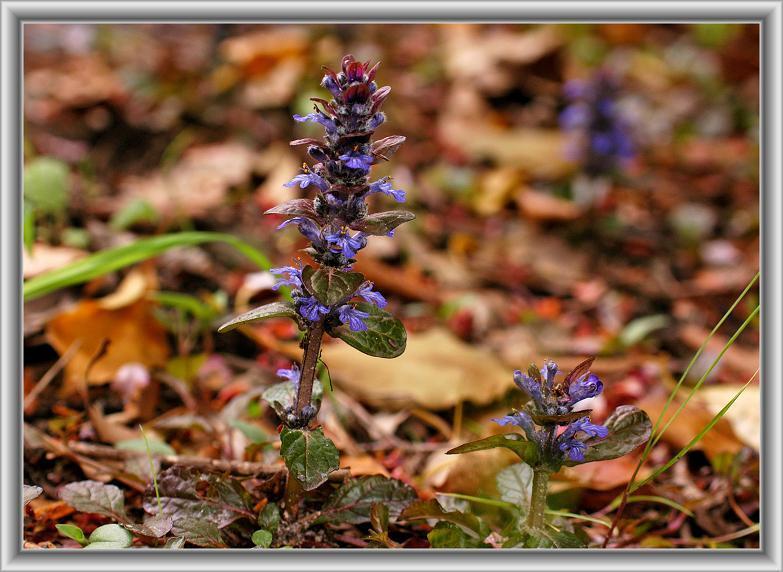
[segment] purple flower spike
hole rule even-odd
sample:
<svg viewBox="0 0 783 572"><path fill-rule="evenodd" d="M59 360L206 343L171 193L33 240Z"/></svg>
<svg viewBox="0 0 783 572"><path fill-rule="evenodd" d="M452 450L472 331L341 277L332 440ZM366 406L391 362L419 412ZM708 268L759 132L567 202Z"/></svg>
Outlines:
<svg viewBox="0 0 783 572"><path fill-rule="evenodd" d="M287 274L289 277L279 279L273 287L273 290L277 290L281 287L285 285L291 286L296 289L300 289L302 286L302 278L300 269L291 266L277 267L269 270L272 274L279 275Z"/></svg>
<svg viewBox="0 0 783 572"><path fill-rule="evenodd" d="M367 282L355 292L355 296L358 296L362 298L366 301L373 304L379 308L384 308L387 304L387 302L383 295L378 292L372 290L373 286L373 282Z"/></svg>
<svg viewBox="0 0 783 572"><path fill-rule="evenodd" d="M321 319L321 317L329 313L329 308L320 303L317 299L312 296L298 298L299 308L298 310L300 314L311 322L315 322Z"/></svg>
<svg viewBox="0 0 783 572"><path fill-rule="evenodd" d="M345 153L339 157L346 167L364 171L369 171L369 170L373 163L373 156L365 154L358 151L350 151Z"/></svg>
<svg viewBox="0 0 783 572"><path fill-rule="evenodd" d="M391 183L387 177L385 177L370 184L368 194L381 193L393 197L396 202L404 202L406 198L406 194L404 190L393 189Z"/></svg>
<svg viewBox="0 0 783 572"><path fill-rule="evenodd" d="M304 189L311 185L318 187L321 191L325 191L329 189L329 185L325 179L312 172L305 173L301 173L297 175L290 181L284 184L285 187L290 187L298 185L300 188Z"/></svg>
<svg viewBox="0 0 783 572"><path fill-rule="evenodd" d="M571 405L586 399L595 397L601 393L603 389L603 385L598 376L592 373L589 373L574 381L570 385L568 389Z"/></svg>
<svg viewBox="0 0 783 572"><path fill-rule="evenodd" d="M344 305L339 308L338 313L339 318L342 323L347 323L352 331L357 332L367 330L367 326L363 320L369 317L369 313L357 309L349 305Z"/></svg>

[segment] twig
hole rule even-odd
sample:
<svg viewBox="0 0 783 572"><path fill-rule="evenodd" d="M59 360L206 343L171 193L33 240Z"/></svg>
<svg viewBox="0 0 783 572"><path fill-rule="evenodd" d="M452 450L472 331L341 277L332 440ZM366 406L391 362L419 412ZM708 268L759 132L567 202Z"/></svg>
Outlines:
<svg viewBox="0 0 783 572"><path fill-rule="evenodd" d="M42 377L30 392L24 399L24 410L27 411L31 406L35 400L48 386L51 382L71 360L81 346L82 340L77 338Z"/></svg>

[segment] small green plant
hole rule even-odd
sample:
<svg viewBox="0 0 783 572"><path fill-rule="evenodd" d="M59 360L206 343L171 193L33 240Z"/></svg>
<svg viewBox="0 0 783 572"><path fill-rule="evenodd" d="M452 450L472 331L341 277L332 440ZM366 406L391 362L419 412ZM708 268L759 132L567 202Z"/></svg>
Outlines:
<svg viewBox="0 0 783 572"><path fill-rule="evenodd" d="M388 159L404 141L404 137L394 135L372 142L373 131L386 120L380 108L390 91L388 86L379 88L374 80L378 67L357 61L350 55L343 57L340 73L327 69L321 84L334 96L330 101L314 97L314 112L304 116L294 115L294 120L316 122L327 131L322 139L309 138L293 141L292 145L305 145L316 164L307 166L285 186L316 189L315 199L292 199L266 212L286 218L279 228L294 224L311 244L305 250L315 265L297 261L295 265L272 269L273 273L284 276L276 285L291 287L291 300L269 304L240 315L222 326L219 331L224 332L245 324L270 318L287 317L293 319L303 333L301 363L277 372L286 381L268 390L263 397L275 410L284 424L281 434L281 453L293 478L289 479L286 509L295 514L297 501L296 487L311 490L323 484L330 473L339 467L339 453L322 429L310 426L317 413L322 392L317 376L322 340L325 334L341 339L365 354L382 358L393 358L403 353L406 343L406 332L401 322L385 310L386 300L363 275L352 270L358 252L365 247L369 236L392 236L396 227L414 218L412 213L400 210L368 214L367 197L379 193L404 202L405 192L393 188L388 176L370 183L371 165ZM267 535L259 534L257 540L266 543Z"/></svg>
<svg viewBox="0 0 783 572"><path fill-rule="evenodd" d="M91 533L89 537L85 537L84 533L78 526L71 524L57 524L56 527L61 534L78 542L84 549L118 549L127 548L131 546L133 538L132 534L127 530L121 526L116 524L109 524L103 525L97 528Z"/></svg>
<svg viewBox="0 0 783 572"><path fill-rule="evenodd" d="M575 408L584 400L598 396L603 391L603 383L590 369L594 358L588 358L559 380L560 371L554 362L547 362L541 370L532 364L526 372L514 372L514 382L530 399L525 408L495 420L499 425L519 427L523 432L496 435L456 447L446 453L459 454L501 447L512 450L523 462L500 472L497 484L504 502L511 502L519 507L517 527L508 533L504 546L533 547L577 547L583 544L577 535L546 520L548 483L551 475L563 467L617 458L630 452L648 441L651 431L651 422L646 413L633 406L621 405L611 414L603 426L591 422L589 409ZM451 522L468 527L481 541L486 535L482 523ZM443 529L441 533L453 536L457 531ZM439 518L446 521L458 518L450 513L445 513L449 518ZM429 507L431 512L437 512L436 507Z"/></svg>

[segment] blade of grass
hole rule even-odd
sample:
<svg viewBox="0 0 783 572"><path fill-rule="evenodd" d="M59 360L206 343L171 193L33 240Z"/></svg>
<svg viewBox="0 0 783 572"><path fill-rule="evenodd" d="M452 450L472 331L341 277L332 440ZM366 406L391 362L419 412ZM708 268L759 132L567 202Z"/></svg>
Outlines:
<svg viewBox="0 0 783 572"><path fill-rule="evenodd" d="M647 477L643 480L633 484L630 488L631 493L643 486L667 470L677 462L700 441L707 432L713 428L716 423L720 420L758 374L758 368L753 375L740 389L733 397L711 420L696 436L673 457L666 463L654 471Z"/></svg>
<svg viewBox="0 0 783 572"><path fill-rule="evenodd" d="M606 527L610 526L610 520L564 511L546 509L545 514L553 516L557 516L576 519L601 525Z"/></svg>
<svg viewBox="0 0 783 572"><path fill-rule="evenodd" d="M161 500L157 481L156 472L153 461L151 449L146 435L142 426L143 425L138 425L145 443L147 455L150 466L150 471L152 476L155 493L157 501L158 509L158 514L161 515L163 514L162 509L162 504Z"/></svg>
<svg viewBox="0 0 783 572"><path fill-rule="evenodd" d="M230 234L202 231L190 231L140 239L133 243L101 251L66 266L35 277L25 282L23 292L25 301L34 299L63 288L86 282L92 279L159 255L171 248L183 246L192 246L212 242L223 242L235 248L261 269L267 270L272 266L265 255L249 244Z"/></svg>
<svg viewBox="0 0 783 572"><path fill-rule="evenodd" d="M627 504L638 502L650 502L662 504L668 506L685 514L690 517L694 517L694 513L689 509L677 502L667 498L655 495L634 495L627 498ZM607 510L614 510L620 505L621 497L617 496L609 506Z"/></svg>
<svg viewBox="0 0 783 572"><path fill-rule="evenodd" d="M500 500L457 493L446 493L440 492L436 495L460 499L495 507L510 510L519 510L518 506L512 503Z"/></svg>

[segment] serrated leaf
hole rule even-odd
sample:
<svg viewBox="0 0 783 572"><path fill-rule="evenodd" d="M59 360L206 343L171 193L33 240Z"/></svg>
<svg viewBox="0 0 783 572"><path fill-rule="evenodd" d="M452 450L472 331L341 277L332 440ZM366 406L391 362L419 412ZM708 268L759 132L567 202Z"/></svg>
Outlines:
<svg viewBox="0 0 783 572"><path fill-rule="evenodd" d="M339 453L333 442L324 436L322 428L318 428L314 430L292 429L285 427L281 433L281 445L280 454L284 459L290 473L300 484L305 491L313 490L325 482L329 474L339 468Z"/></svg>
<svg viewBox="0 0 783 572"><path fill-rule="evenodd" d="M487 525L474 515L457 511L445 511L436 499L427 501L417 501L408 506L400 515L400 519L405 520L434 519L440 521L450 522L459 526L467 532L471 537L482 539L486 537L489 532Z"/></svg>
<svg viewBox="0 0 783 572"><path fill-rule="evenodd" d="M405 507L417 498L415 491L409 486L398 480L379 475L372 475L350 480L345 483L336 491L332 494L323 507L324 515L319 522L347 523L356 524L369 522L373 504L382 503L387 510L387 518L396 519Z"/></svg>
<svg viewBox="0 0 783 572"><path fill-rule="evenodd" d="M302 272L302 281L307 290L326 306L333 306L345 300L349 299L365 280L364 276L360 273L352 272L343 272L334 268L325 267L315 270L309 266L305 266Z"/></svg>
<svg viewBox="0 0 783 572"><path fill-rule="evenodd" d="M219 333L227 332L245 324L268 319L280 317L288 317L293 319L299 323L300 318L296 311L295 307L289 302L274 302L246 312L221 325L218 329Z"/></svg>
<svg viewBox="0 0 783 572"><path fill-rule="evenodd" d="M629 453L649 440L652 429L651 421L646 413L634 406L628 405L618 406L604 424L610 432L603 440L594 438L587 441L588 448L584 456L584 461L579 462L567 461L565 465L570 466L592 462L617 458Z"/></svg>
<svg viewBox="0 0 783 572"><path fill-rule="evenodd" d="M318 220L319 218L315 212L313 199L292 199L267 210L266 210L264 214L279 214L289 216L303 216L311 219Z"/></svg>
<svg viewBox="0 0 783 572"><path fill-rule="evenodd" d="M262 393L261 398L270 405L281 419L284 419L286 413L294 407L296 401L297 391L296 387L292 381L288 381L272 385ZM320 381L316 378L313 385L311 402L317 409L323 396L323 387Z"/></svg>
<svg viewBox="0 0 783 572"><path fill-rule="evenodd" d="M56 524L56 528L59 533L78 542L83 546L89 542L85 536L81 528L75 525L69 524Z"/></svg>
<svg viewBox="0 0 783 572"><path fill-rule="evenodd" d="M346 324L327 331L330 335L341 339L351 346L370 356L384 358L395 358L404 352L407 339L407 334L401 322L391 314L382 310L371 304L362 302L357 304L356 308L370 314L364 321L367 326L367 330L358 332L352 331Z"/></svg>
<svg viewBox="0 0 783 572"><path fill-rule="evenodd" d="M93 549L98 548L126 548L131 546L133 538L132 534L122 526L115 524L106 524L95 529L88 538L89 544ZM101 546L92 546L100 543Z"/></svg>
<svg viewBox="0 0 783 572"><path fill-rule="evenodd" d="M495 435L482 439L461 445L446 452L446 454L461 454L501 447L509 449L515 453L521 460L530 465L534 465L538 460L538 448L536 444L532 442L524 440L521 435L514 433Z"/></svg>
<svg viewBox="0 0 783 572"><path fill-rule="evenodd" d="M94 481L86 480L67 484L60 489L60 498L78 511L103 515L124 523L128 520L124 507L124 494L118 487Z"/></svg>
<svg viewBox="0 0 783 572"><path fill-rule="evenodd" d="M533 472L530 466L525 463L519 463L507 467L498 472L496 476L496 484L502 500L513 504L520 508L522 513L526 513L529 508L532 490L532 484Z"/></svg>
<svg viewBox="0 0 783 572"><path fill-rule="evenodd" d="M273 535L269 530L259 529L254 532L251 537L251 541L258 547L263 548L268 548L271 546L273 539Z"/></svg>
<svg viewBox="0 0 783 572"><path fill-rule="evenodd" d="M392 230L404 223L414 219L415 215L409 211L399 210L390 211L371 214L357 221L351 225L351 228L371 235L384 236L388 235Z"/></svg>
<svg viewBox="0 0 783 572"><path fill-rule="evenodd" d="M30 502L42 494L43 490L41 487L28 485L24 484L23 487L23 506L27 506Z"/></svg>

